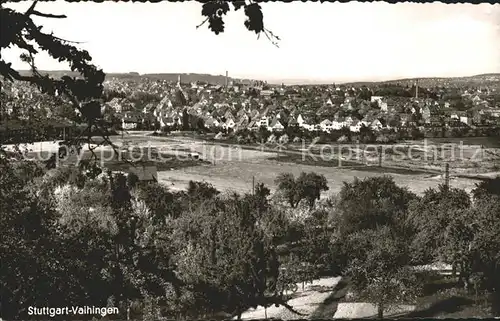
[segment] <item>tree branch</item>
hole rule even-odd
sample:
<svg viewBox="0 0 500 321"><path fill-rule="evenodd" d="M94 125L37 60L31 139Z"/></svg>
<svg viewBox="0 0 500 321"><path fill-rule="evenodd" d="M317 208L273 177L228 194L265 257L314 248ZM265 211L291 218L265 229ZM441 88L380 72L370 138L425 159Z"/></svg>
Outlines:
<svg viewBox="0 0 500 321"><path fill-rule="evenodd" d="M196 26L196 30L197 29L204 25L209 19L208 16L202 23Z"/></svg>
<svg viewBox="0 0 500 321"><path fill-rule="evenodd" d="M268 297L270 298L266 298L266 303L275 304L281 305L291 312L297 315L302 316L306 316L306 314L301 313L297 311L290 305L282 299L277 297Z"/></svg>
<svg viewBox="0 0 500 321"><path fill-rule="evenodd" d="M48 18L59 18L57 19L67 18L67 16L65 15L58 15L42 13L38 11L34 10L32 10L31 15L33 15Z"/></svg>
<svg viewBox="0 0 500 321"><path fill-rule="evenodd" d="M28 10L25 12L25 16L30 16L33 12L35 7L38 2L38 0L35 0Z"/></svg>

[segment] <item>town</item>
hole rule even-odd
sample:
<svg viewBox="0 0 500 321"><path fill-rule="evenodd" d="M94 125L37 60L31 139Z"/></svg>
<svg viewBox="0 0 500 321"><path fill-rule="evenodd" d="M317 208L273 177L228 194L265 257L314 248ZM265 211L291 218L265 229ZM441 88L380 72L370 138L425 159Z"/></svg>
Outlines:
<svg viewBox="0 0 500 321"><path fill-rule="evenodd" d="M434 86L423 87L417 79L368 84L353 84L305 86L270 85L261 81L249 81L245 84L228 78L227 73L223 84L209 84L198 81L186 83L179 74L176 82L162 80L160 75L131 76L112 77L105 82L105 100L101 111L105 119L115 122L115 126L128 130L138 129L159 131L184 130L206 131L221 135L243 136L237 134L263 129L280 135L291 133L295 138L300 139L299 130L326 134L343 130L358 134L364 126L376 132L384 131L395 132L403 130L409 132L408 138L431 137L455 137L496 136L500 122L500 76L496 74L475 76L456 82L454 86L443 86L445 82L433 82L429 78L420 81ZM44 97L33 88L14 87L3 92L2 119L14 118L22 119L34 112L45 118L66 117L63 105L54 110L44 104ZM31 104L14 108L13 100L28 98Z"/></svg>
<svg viewBox="0 0 500 321"><path fill-rule="evenodd" d="M500 316L500 73L496 51L498 5L347 3L267 3L251 1L162 2L156 3L73 3L2 3L2 56L0 60L0 213L1 301L0 320L52 319L57 320L246 320L440 318L491 318ZM233 20L225 15L236 10Z"/></svg>

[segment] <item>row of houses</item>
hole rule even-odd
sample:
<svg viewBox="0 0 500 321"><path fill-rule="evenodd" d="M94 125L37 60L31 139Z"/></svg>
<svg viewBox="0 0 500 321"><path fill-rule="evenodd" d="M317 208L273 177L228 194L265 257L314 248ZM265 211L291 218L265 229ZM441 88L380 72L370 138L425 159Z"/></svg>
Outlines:
<svg viewBox="0 0 500 321"><path fill-rule="evenodd" d="M230 104L215 104L211 109L207 108L208 102L202 102L189 106L178 105L167 99L162 103L151 109L145 108L140 116L131 112L125 113L122 120L124 128L133 128L140 121L148 118L152 121L157 121L161 127L170 127L176 125L181 125L184 111L203 120L205 127L237 131L243 129L257 130L264 127L271 131L283 131L286 126L297 126L306 130L319 130L327 132L347 127L354 132L359 131L363 125L374 130L413 125L441 126L456 123L461 123L469 125L480 122L481 116L487 116L488 112L481 110L473 116L465 112L448 112L445 116L441 111L433 112L428 106L412 108L410 113L389 113L381 111L369 112L360 119L354 115L342 116L338 113L328 116L321 116L309 117L301 113L289 113L281 109L269 107L260 109L243 107L238 110Z"/></svg>
<svg viewBox="0 0 500 321"><path fill-rule="evenodd" d="M243 129L257 130L264 127L271 131L282 131L288 126L297 126L306 130L321 130L326 132L347 127L354 132L359 131L363 125L375 130L413 125L439 126L461 123L469 125L482 122L484 118L498 117L496 113L489 112L493 109L476 108L467 112L452 111L448 102L443 103L430 99L398 99L379 96L371 96L371 101L359 100L347 94L342 97L334 92L325 93L314 97L323 107L313 108L307 100L291 96L281 101L267 99L271 91L261 90L261 98L253 98L236 97L219 100L212 94L217 89L205 88L203 93L195 103L190 98L185 88L178 82L177 86L169 90L158 104L149 103L140 111L135 110L126 99L116 99L108 104L113 109L121 114L123 127L132 128L142 121L157 122L162 127L182 125L183 114L187 113L203 120L205 126L237 131Z"/></svg>

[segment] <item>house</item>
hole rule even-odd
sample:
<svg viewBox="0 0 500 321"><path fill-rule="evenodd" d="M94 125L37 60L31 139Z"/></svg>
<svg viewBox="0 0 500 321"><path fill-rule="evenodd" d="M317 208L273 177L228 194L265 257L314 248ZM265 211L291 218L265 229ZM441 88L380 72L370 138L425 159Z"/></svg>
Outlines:
<svg viewBox="0 0 500 321"><path fill-rule="evenodd" d="M265 97L269 97L274 94L274 90L262 90L260 93L261 96Z"/></svg>
<svg viewBox="0 0 500 321"><path fill-rule="evenodd" d="M122 128L125 129L133 129L137 128L138 124L140 124L142 122L142 118L138 115L136 113L128 112L126 113L124 113L122 117Z"/></svg>
<svg viewBox="0 0 500 321"><path fill-rule="evenodd" d="M400 125L401 126L403 127L408 125L410 120L409 119L409 115L405 113L399 113Z"/></svg>
<svg viewBox="0 0 500 321"><path fill-rule="evenodd" d="M344 128L344 124L342 119L336 118L338 119L336 119L332 121L331 122L331 126L332 130L340 130L343 126Z"/></svg>
<svg viewBox="0 0 500 321"><path fill-rule="evenodd" d="M500 118L500 108L496 108L492 109L489 109L488 112L489 113L491 117L496 118Z"/></svg>
<svg viewBox="0 0 500 321"><path fill-rule="evenodd" d="M305 121L302 115L300 113L297 117L296 121L299 126L302 127L302 125L303 125Z"/></svg>
<svg viewBox="0 0 500 321"><path fill-rule="evenodd" d="M295 118L294 117L290 117L288 122L288 126L291 127L298 126L298 124Z"/></svg>
<svg viewBox="0 0 500 321"><path fill-rule="evenodd" d="M159 122L161 127L172 126L175 124L175 119L174 121L173 117L161 117Z"/></svg>
<svg viewBox="0 0 500 321"><path fill-rule="evenodd" d="M350 116L349 116L345 118L344 123L345 126L351 126L354 122L354 118Z"/></svg>
<svg viewBox="0 0 500 321"><path fill-rule="evenodd" d="M263 126L268 127L269 123L269 119L267 115L263 114L265 115L263 115L259 118L258 119L257 124L258 122L258 126Z"/></svg>
<svg viewBox="0 0 500 321"><path fill-rule="evenodd" d="M470 125L472 124L472 117L470 117L466 115L461 115L459 119L460 122L465 124Z"/></svg>
<svg viewBox="0 0 500 321"><path fill-rule="evenodd" d="M426 105L421 109L421 113L423 121L427 124L430 124L431 112L431 111L428 105Z"/></svg>
<svg viewBox="0 0 500 321"><path fill-rule="evenodd" d="M432 114L430 117L429 121L429 125L433 127L439 127L443 125L443 120L441 116L437 114Z"/></svg>
<svg viewBox="0 0 500 321"><path fill-rule="evenodd" d="M382 123L379 119L375 119L375 121L374 119L370 125L370 128L373 130L377 131L383 128L383 124Z"/></svg>
<svg viewBox="0 0 500 321"><path fill-rule="evenodd" d="M282 131L284 130L284 126L281 123L278 118L275 117L271 122L268 127L268 130L271 131Z"/></svg>
<svg viewBox="0 0 500 321"><path fill-rule="evenodd" d="M223 123L222 126L225 129L233 129L236 125L236 124L233 118L229 118L225 120L227 121Z"/></svg>
<svg viewBox="0 0 500 321"><path fill-rule="evenodd" d="M250 122L247 127L248 129L254 131L258 130L260 126L259 127L259 123L255 120L254 120L250 121Z"/></svg>
<svg viewBox="0 0 500 321"><path fill-rule="evenodd" d="M362 122L356 119L352 119L354 120L350 121L349 125L348 125L351 132L359 132L363 124Z"/></svg>
<svg viewBox="0 0 500 321"><path fill-rule="evenodd" d="M372 103L376 102L381 110L385 112L388 111L388 104L386 99L382 96L371 96L371 101Z"/></svg>
<svg viewBox="0 0 500 321"><path fill-rule="evenodd" d="M205 127L212 128L216 128L222 125L221 124L215 117L209 116L204 118L204 123Z"/></svg>
<svg viewBox="0 0 500 321"><path fill-rule="evenodd" d="M298 124L299 122L299 127L301 127L305 129L310 131L314 130L315 126L313 121L308 117L300 115L299 116L302 120L301 124L298 120L300 119L297 119Z"/></svg>
<svg viewBox="0 0 500 321"><path fill-rule="evenodd" d="M250 120L251 118L252 120L257 118L259 116L259 112L255 109L252 109L249 113Z"/></svg>
<svg viewBox="0 0 500 321"><path fill-rule="evenodd" d="M248 128L247 127L249 123L249 117L247 115L243 115L240 119L236 125L235 129L236 131L239 130L246 128Z"/></svg>
<svg viewBox="0 0 500 321"><path fill-rule="evenodd" d="M230 118L234 120L234 116L230 110L227 110L225 114L224 115L225 118L228 119Z"/></svg>
<svg viewBox="0 0 500 321"><path fill-rule="evenodd" d="M320 127L320 130L327 132L329 132L333 129L333 125L332 121L326 119L319 123Z"/></svg>

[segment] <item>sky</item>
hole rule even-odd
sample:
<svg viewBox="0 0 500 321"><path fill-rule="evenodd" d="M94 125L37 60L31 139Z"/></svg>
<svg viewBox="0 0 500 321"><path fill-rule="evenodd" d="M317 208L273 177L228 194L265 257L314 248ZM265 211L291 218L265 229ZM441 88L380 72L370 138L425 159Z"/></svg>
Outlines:
<svg viewBox="0 0 500 321"><path fill-rule="evenodd" d="M425 4L411 3L390 4L383 2L364 3L274 2L262 3L265 27L281 38L278 49L264 36L259 37L244 27L245 16L242 10L229 12L225 20L226 32L216 36L205 26L196 28L203 20L199 2L124 3L114 2L101 3L85 2L72 3L55 1L38 3L37 8L40 12L66 15L67 19L52 19L35 17L35 22L43 25L46 32L52 31L58 37L83 43L77 46L90 52L95 64L109 72L170 73L203 73L221 75L228 71L230 77L258 79L273 82L323 82L372 81L419 77L448 77L500 72L500 4L445 4L437 2ZM44 53L36 56L37 67L43 70L65 70L69 67L54 60ZM21 51L13 48L2 51L2 58L12 63L15 69L29 69L18 57ZM23 2L6 5L12 9L26 10L32 2Z"/></svg>

